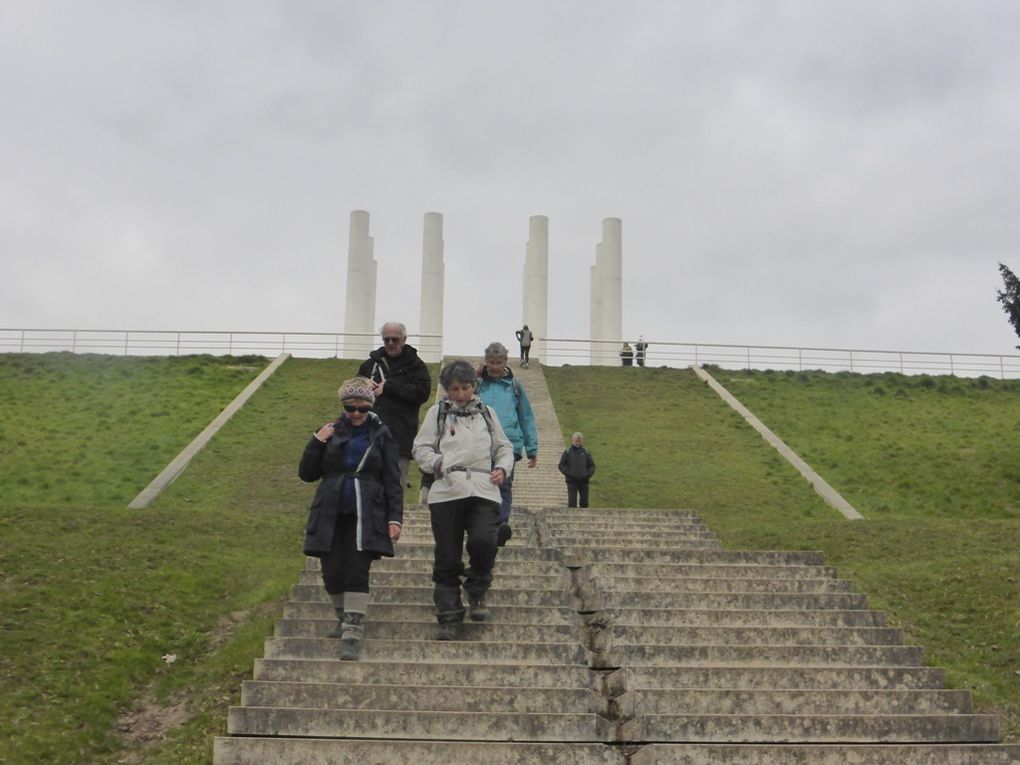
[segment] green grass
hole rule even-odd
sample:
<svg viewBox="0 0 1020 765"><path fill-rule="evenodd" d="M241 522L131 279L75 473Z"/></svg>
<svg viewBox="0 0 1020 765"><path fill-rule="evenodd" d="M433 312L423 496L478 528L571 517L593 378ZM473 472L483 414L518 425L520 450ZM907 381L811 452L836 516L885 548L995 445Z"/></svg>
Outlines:
<svg viewBox="0 0 1020 765"><path fill-rule="evenodd" d="M593 504L624 507L673 506L698 510L728 548L816 549L904 631L908 642L924 646L928 663L945 667L951 685L972 690L979 710L1000 713L1008 740L1020 740L1020 537L1018 463L1020 456L1020 382L853 374L711 372L733 393L865 515L866 521L850 522L824 504L791 467L705 385L687 370L563 367L546 371L564 436L581 429L599 467L591 488Z"/></svg>
<svg viewBox="0 0 1020 765"><path fill-rule="evenodd" d="M0 356L0 428L0 709L0 763L208 763L212 737L225 731L225 720L302 565L302 529L312 488L296 479L296 463L311 431L336 412L335 387L355 370L355 362L293 359L284 364L149 510L129 511L124 506L266 364L264 360L104 358L57 355ZM721 380L801 454L817 462L825 477L869 518L851 524L825 505L780 456L687 370L568 368L546 370L564 434L581 429L599 465L591 495L596 505L680 507L698 510L729 547L819 550L925 649L930 663L946 667L953 686L973 689L980 710L1001 712L1008 739L1020 739L1020 595L1016 482L1010 478L1020 412L1016 384L881 376L719 374ZM55 472L79 473L57 487ZM910 418L883 430L883 423L904 413ZM27 485L11 478L31 474Z"/></svg>
<svg viewBox="0 0 1020 765"><path fill-rule="evenodd" d="M355 362L289 360L149 510L125 510L125 505L265 364L245 361L246 372L228 385L205 383L218 390L197 394L190 382L217 379L224 360L153 360L157 375L138 360L39 356L29 359L0 356L0 377L5 391L16 390L25 412L5 417L5 470L39 471L40 441L59 434L57 451L69 449L62 423L74 422L74 431L95 430L92 444L115 444L120 454L145 453L146 460L89 459L82 449L80 476L62 490L4 496L0 509L0 615L0 731L0 763L115 763L143 745L135 737L148 725L158 737L136 761L150 763L202 763L211 759L211 735L223 732L227 705L236 699L302 561L302 531L311 488L296 479L296 464L310 432L336 412L336 384L355 370ZM199 405L205 408L184 427L181 415L140 420L140 414L158 407L180 413ZM88 414L82 410L83 391L94 391L104 410ZM180 707L182 723L166 731L160 726ZM126 713L142 710L141 722L126 727ZM6 443L33 445L12 455ZM62 454L55 462L64 469L75 461ZM102 427L88 424L89 416L102 419ZM154 440L167 447L161 451L148 448Z"/></svg>

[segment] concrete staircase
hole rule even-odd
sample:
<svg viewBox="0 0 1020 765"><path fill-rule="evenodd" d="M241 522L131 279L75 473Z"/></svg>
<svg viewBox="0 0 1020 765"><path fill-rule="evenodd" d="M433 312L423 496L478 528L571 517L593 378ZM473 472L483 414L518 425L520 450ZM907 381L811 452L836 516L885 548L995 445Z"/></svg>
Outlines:
<svg viewBox="0 0 1020 765"><path fill-rule="evenodd" d="M490 598L492 621L467 624L463 641L436 642L431 580L432 547L427 508L410 506L397 557L375 563L364 653L360 662L339 662L339 642L325 637L336 618L318 579L317 560L309 560L237 706L228 713L228 735L214 740L215 765L438 764L443 763L661 765L1003 765L1020 763L1020 746L1000 744L996 717L973 714L969 692L946 690L942 670L924 666L920 648L902 645L902 637L814 552L726 551L693 513L668 510L566 510L564 482L555 467L563 442L539 366L520 373L540 421L539 468L520 468L515 483L514 539L500 553Z"/></svg>

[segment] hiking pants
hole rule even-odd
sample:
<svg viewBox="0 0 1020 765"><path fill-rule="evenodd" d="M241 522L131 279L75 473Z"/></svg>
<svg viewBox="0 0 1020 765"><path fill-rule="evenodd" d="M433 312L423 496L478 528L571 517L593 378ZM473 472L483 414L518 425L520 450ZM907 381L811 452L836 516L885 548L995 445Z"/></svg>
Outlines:
<svg viewBox="0 0 1020 765"><path fill-rule="evenodd" d="M499 505L492 501L477 497L428 504L435 545L433 572L432 578L437 590L447 591L460 588L462 575L464 579L464 589L470 597L483 597L488 590L492 580L492 572L497 552L497 540ZM465 571L463 560L464 536L466 535L469 566Z"/></svg>
<svg viewBox="0 0 1020 765"><path fill-rule="evenodd" d="M356 530L357 522L355 514L338 514L332 544L330 551L320 556L322 581L328 594L351 592L369 593L369 582L370 566L375 557L375 553L356 550Z"/></svg>
<svg viewBox="0 0 1020 765"><path fill-rule="evenodd" d="M568 502L568 507L573 508L578 507L578 497L580 500L580 508L587 508L589 505L589 481L573 481L567 480Z"/></svg>

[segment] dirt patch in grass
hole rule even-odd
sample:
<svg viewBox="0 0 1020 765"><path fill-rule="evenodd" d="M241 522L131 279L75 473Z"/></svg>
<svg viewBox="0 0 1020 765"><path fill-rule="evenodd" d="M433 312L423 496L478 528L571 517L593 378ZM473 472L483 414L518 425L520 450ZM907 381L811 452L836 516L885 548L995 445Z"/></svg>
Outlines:
<svg viewBox="0 0 1020 765"><path fill-rule="evenodd" d="M132 709L122 713L116 726L123 739L128 750L117 762L121 765L139 765L145 761L147 747L164 739L168 731L183 724L188 718L187 702L184 698L167 704L148 699Z"/></svg>

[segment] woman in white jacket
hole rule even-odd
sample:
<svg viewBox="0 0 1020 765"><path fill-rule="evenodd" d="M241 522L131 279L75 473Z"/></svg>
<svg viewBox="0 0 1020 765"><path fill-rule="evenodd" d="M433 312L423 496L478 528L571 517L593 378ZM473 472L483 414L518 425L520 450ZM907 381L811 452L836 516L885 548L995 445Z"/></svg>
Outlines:
<svg viewBox="0 0 1020 765"><path fill-rule="evenodd" d="M433 573L434 597L441 640L457 639L466 613L461 598L462 576L472 621L484 621L489 615L485 597L492 581L492 572L497 553L498 518L501 498L498 488L513 467L513 448L492 409L482 403L475 392L476 372L467 361L457 360L445 366L440 373L440 382L447 395L428 411L413 444L413 455L421 471L435 476L428 497L435 547ZM467 537L468 568L464 567L463 554L465 533Z"/></svg>

